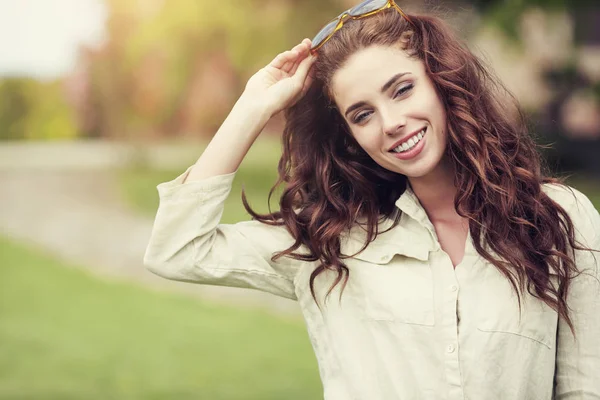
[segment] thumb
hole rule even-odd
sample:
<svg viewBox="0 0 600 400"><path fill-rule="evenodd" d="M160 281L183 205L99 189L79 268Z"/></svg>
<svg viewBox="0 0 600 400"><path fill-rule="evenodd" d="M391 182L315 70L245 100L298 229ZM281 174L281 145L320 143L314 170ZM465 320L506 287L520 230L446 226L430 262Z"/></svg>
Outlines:
<svg viewBox="0 0 600 400"><path fill-rule="evenodd" d="M294 76L294 79L297 79L300 83L302 87L313 64L317 57L311 54L303 60L300 63L298 67Z"/></svg>

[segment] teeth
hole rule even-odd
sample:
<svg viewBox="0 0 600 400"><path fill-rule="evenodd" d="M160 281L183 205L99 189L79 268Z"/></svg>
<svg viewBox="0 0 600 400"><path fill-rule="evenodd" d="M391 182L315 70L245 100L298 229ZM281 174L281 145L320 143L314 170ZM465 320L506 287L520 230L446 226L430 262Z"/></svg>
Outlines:
<svg viewBox="0 0 600 400"><path fill-rule="evenodd" d="M421 131L416 135L412 137L407 141L393 149L394 150L392 151L397 153L406 151L414 147L423 137L425 133L425 129Z"/></svg>

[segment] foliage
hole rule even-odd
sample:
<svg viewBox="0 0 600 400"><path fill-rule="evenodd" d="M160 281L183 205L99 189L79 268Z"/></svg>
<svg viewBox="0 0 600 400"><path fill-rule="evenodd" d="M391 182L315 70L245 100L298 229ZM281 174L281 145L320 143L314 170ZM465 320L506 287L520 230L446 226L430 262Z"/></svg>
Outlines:
<svg viewBox="0 0 600 400"><path fill-rule="evenodd" d="M485 21L496 25L517 43L519 39L518 28L520 18L524 12L532 8L538 8L549 11L566 11L572 14L575 10L584 9L592 3L587 0L470 0L469 2L475 6L483 16Z"/></svg>
<svg viewBox="0 0 600 400"><path fill-rule="evenodd" d="M341 10L356 3L350 0L180 0L173 2L159 0L107 0L108 16L105 42L100 49L81 49L77 75L68 78L74 86L84 88L77 99L69 99L76 107L69 108L65 101L60 82L41 83L23 79L9 79L0 83L0 138L71 138L79 135L145 140L150 137L164 138L183 135L210 136L218 127L243 89L246 80L276 54L291 47L305 37L313 37L320 28ZM566 10L571 13L587 4L585 0L467 0L451 7L472 3L484 18L484 22L498 25L519 43L518 21L523 13L534 6L549 10Z"/></svg>
<svg viewBox="0 0 600 400"><path fill-rule="evenodd" d="M15 139L70 139L77 136L77 129L72 111L66 102L60 82L41 82L26 78L11 78L0 80L0 140Z"/></svg>
<svg viewBox="0 0 600 400"><path fill-rule="evenodd" d="M329 15L335 0L284 1L280 0L222 0L217 3L212 1L182 0L175 2L154 1L141 3L133 0L110 0L108 4L110 12L107 28L107 40L101 52L89 52L91 92L87 100L95 105L92 109L99 114L94 130L98 136L124 135L133 138L153 133L164 136L200 131L204 128L211 131L219 125L243 88L247 78L276 54L300 41L304 35L311 34L323 20L319 15Z"/></svg>

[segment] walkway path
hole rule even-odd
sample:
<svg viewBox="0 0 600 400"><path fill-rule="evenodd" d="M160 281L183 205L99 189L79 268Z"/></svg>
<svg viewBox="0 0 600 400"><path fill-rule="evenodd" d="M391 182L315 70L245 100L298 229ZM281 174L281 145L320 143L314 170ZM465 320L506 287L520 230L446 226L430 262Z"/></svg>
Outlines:
<svg viewBox="0 0 600 400"><path fill-rule="evenodd" d="M152 226L152 219L134 212L121 200L116 183L115 167L123 166L124 160L131 159L125 146L100 143L73 144L23 146L19 144L0 145L0 233L39 246L76 265L89 268L91 272L112 279L126 279L159 289L180 292L242 306L258 306L287 315L298 315L297 303L253 290L206 286L169 281L154 275L143 268L142 259ZM153 162L165 166L181 162L182 156L171 148L165 148L162 152L155 147L154 154L172 154L172 159L153 157ZM198 155L191 150L186 157L192 160Z"/></svg>

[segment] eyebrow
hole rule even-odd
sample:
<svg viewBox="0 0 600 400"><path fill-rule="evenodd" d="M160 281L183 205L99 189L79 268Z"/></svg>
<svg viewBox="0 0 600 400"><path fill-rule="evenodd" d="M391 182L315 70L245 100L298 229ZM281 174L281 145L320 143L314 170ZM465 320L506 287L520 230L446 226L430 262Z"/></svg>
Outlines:
<svg viewBox="0 0 600 400"><path fill-rule="evenodd" d="M409 72L402 72L395 75L391 78L383 85L381 89L380 88L381 93L384 93L393 85L403 76L409 74ZM349 106L344 115L347 117L348 114L356 109L366 105L366 102L362 101Z"/></svg>

